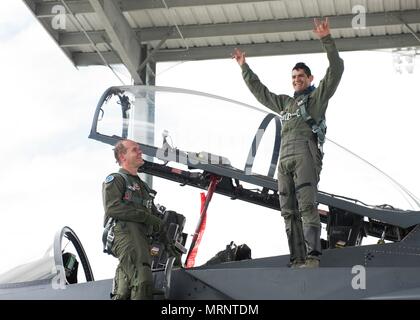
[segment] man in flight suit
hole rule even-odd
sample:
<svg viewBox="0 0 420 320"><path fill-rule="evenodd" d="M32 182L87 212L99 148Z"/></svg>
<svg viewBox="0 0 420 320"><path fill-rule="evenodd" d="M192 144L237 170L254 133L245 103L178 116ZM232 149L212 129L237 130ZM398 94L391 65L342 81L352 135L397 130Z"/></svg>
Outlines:
<svg viewBox="0 0 420 320"><path fill-rule="evenodd" d="M296 64L292 71L292 84L295 91L293 98L287 95L278 95L271 92L261 82L245 61L245 53L236 48L232 56L240 65L245 82L258 101L271 110L279 114L282 121L280 161L278 167L278 189L280 197L281 214L284 218L290 253L291 267L318 267L321 253L321 243L320 238L321 228L320 219L317 209L317 187L322 166L322 145L323 141L322 132L318 136L315 132L319 129L325 129L322 125L329 99L333 96L340 81L344 68L343 61L340 57L330 33L328 18L323 21L314 20L314 33L319 38L328 57L329 65L325 76L316 89L312 84L313 77L309 68L303 63ZM302 114L301 105L305 105L306 114ZM312 119L310 124L307 116Z"/></svg>
<svg viewBox="0 0 420 320"><path fill-rule="evenodd" d="M115 220L114 237L111 249L113 255L119 259L119 264L116 271L112 295L112 299L153 299L153 279L151 269L150 243L149 239L152 234L160 231L162 224L162 220L153 214L152 210L156 210L153 204L153 191L139 178L137 171L144 163L141 149L136 142L129 140L121 140L115 145L114 154L120 168L119 173L114 173L108 176L104 182L102 191L105 214L105 226L110 218Z"/></svg>

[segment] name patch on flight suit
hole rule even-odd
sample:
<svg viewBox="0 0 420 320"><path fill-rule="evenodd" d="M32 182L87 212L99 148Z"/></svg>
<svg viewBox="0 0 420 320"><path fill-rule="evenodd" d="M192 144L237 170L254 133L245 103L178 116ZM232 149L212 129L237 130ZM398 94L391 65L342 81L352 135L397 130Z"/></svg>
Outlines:
<svg viewBox="0 0 420 320"><path fill-rule="evenodd" d="M136 183L132 183L134 184L130 186L128 186L128 190L129 189L133 191L140 190L140 185Z"/></svg>
<svg viewBox="0 0 420 320"><path fill-rule="evenodd" d="M126 187L130 190L127 190L124 195L124 200L131 201L133 197L133 192L137 192L135 191L140 190L140 185L138 183L134 183L131 185Z"/></svg>

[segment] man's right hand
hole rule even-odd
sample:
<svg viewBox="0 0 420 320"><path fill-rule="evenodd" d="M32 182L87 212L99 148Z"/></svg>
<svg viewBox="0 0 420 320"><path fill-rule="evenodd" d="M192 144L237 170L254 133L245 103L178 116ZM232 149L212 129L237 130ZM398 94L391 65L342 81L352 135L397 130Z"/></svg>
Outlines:
<svg viewBox="0 0 420 320"><path fill-rule="evenodd" d="M236 47L231 55L232 58L236 60L239 65L242 66L245 62L245 52L243 52L239 49L237 48Z"/></svg>

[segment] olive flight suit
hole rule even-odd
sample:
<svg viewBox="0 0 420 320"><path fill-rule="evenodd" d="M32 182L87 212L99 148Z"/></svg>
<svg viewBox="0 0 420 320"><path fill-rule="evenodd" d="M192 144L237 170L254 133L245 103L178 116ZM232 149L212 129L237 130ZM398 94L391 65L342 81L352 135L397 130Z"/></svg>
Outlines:
<svg viewBox="0 0 420 320"><path fill-rule="evenodd" d="M158 232L161 227L161 219L152 214L152 210L156 210L153 204L153 197L149 188L137 175L134 176L124 169L119 169L120 174L115 173L108 176L104 182L102 191L105 214L105 224L109 218L114 218L116 222L114 229L114 240L111 248L112 252L119 260L119 264L117 268L114 280L113 299L153 299L153 279L151 269L150 242L150 235L154 232Z"/></svg>
<svg viewBox="0 0 420 320"><path fill-rule="evenodd" d="M287 95L278 95L271 92L262 84L257 76L245 62L241 67L243 77L248 87L258 101L271 110L281 115L289 115L283 118L281 134L281 148L278 169L278 189L280 197L281 214L284 218L290 253L291 262L299 263L304 262L306 258L318 259L321 252L321 244L320 239L321 227L319 215L317 209L317 187L322 166L322 153L318 146L318 141L309 124L305 122L298 112L299 107L297 103L304 94L309 94L306 106L306 110L318 124L321 119L325 119L325 114L329 100L333 95L340 81L344 68L343 61L339 55L331 35L327 35L321 39L323 47L327 54L329 65L326 74L320 83L318 88L311 87L305 92L295 93L295 98Z"/></svg>

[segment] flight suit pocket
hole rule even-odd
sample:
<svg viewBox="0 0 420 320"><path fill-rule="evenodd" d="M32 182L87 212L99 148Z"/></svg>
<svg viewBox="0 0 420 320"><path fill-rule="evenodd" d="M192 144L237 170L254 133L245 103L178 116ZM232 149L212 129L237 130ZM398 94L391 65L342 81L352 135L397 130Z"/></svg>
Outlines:
<svg viewBox="0 0 420 320"><path fill-rule="evenodd" d="M315 166L318 179L322 168L322 157L321 152L315 143L311 141L307 141L308 148L312 158Z"/></svg>
<svg viewBox="0 0 420 320"><path fill-rule="evenodd" d="M317 165L322 165L322 159L321 152L315 143L311 141L307 141L307 144L311 155L314 161Z"/></svg>

